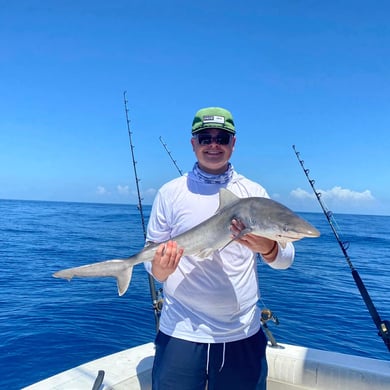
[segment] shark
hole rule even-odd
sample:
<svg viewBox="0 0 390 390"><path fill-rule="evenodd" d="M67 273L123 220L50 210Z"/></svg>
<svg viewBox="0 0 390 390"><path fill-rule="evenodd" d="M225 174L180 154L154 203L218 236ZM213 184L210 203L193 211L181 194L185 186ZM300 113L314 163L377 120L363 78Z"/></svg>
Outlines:
<svg viewBox="0 0 390 390"><path fill-rule="evenodd" d="M269 198L259 197L252 197L240 198L227 189L222 188L219 193L219 207L214 215L185 232L170 239L177 242L178 246L184 248L184 256L196 256L202 258L207 258L215 251L224 249L238 238L250 233L277 241L283 248L289 243L304 238L319 237L320 233L315 227L282 204ZM72 268L61 270L53 274L54 277L70 280L74 277L115 277L117 282L118 293L121 297L128 289L131 279L134 266L143 262L152 261L155 253L160 243L149 243L139 252L127 258L107 260ZM236 236L232 236L231 225L233 219L240 221L246 227Z"/></svg>

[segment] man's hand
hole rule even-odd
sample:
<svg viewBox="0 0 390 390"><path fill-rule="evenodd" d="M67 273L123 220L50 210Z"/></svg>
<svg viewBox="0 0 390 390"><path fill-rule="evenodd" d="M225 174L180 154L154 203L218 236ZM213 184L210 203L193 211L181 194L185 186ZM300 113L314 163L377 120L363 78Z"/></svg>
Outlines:
<svg viewBox="0 0 390 390"><path fill-rule="evenodd" d="M163 243L159 245L155 253L152 263L152 273L154 277L158 280L162 282L166 280L170 274L171 274L175 271L182 256L184 252L184 248L179 248L175 241L168 241L167 243Z"/></svg>
<svg viewBox="0 0 390 390"><path fill-rule="evenodd" d="M269 263L275 260L278 253L278 246L276 242L267 238L256 235L254 234L248 233L237 239L235 241L245 246L246 246L254 252L260 253L265 261ZM230 229L232 233L233 237L239 236L241 232L245 229L245 225L240 221L233 218Z"/></svg>

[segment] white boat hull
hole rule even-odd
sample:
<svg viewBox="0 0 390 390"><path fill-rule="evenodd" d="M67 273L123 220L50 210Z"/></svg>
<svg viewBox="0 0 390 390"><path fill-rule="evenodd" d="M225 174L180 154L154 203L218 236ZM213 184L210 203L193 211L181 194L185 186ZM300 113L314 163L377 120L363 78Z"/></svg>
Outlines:
<svg viewBox="0 0 390 390"><path fill-rule="evenodd" d="M318 350L285 344L280 344L279 347L267 347L267 357L269 369L268 378L268 390L296 390L300 389L331 390L390 390L390 361L379 360L332 352ZM148 343L92 361L44 380L25 388L29 390L58 389L92 389L94 383L99 371L104 370L104 379L99 389L151 390L151 372L154 356L154 343Z"/></svg>

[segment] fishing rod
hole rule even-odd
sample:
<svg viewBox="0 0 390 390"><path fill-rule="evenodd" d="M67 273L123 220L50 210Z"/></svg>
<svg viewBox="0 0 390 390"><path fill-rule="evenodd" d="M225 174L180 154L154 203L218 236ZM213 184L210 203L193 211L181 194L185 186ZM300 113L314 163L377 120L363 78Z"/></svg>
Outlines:
<svg viewBox="0 0 390 390"><path fill-rule="evenodd" d="M349 245L341 240L337 231L334 225L335 219L332 212L328 210L321 199L321 192L317 191L314 185L315 181L310 178L309 173L309 169L305 169L304 162L300 157L300 153L296 149L294 144L293 148L297 158L322 209L339 245L352 273L353 278L365 303L368 310L378 330L378 334L383 340L389 351L390 351L390 322L386 320L382 320L374 305L374 304L358 272L353 265L347 251Z"/></svg>
<svg viewBox="0 0 390 390"><path fill-rule="evenodd" d="M142 225L143 230L144 240L146 240L146 227L144 215L143 211L142 200L139 184L140 180L138 176L134 151L134 146L132 140L132 133L130 127L130 122L128 112L126 94L125 90L123 94L124 98L124 102L126 118L128 134L129 136L130 145L133 167L137 191L138 201L137 207L140 213ZM152 299L152 303L154 312L156 325L157 331L159 327L159 320L162 306L161 301L160 293L156 289L154 280L152 276L148 273L149 286Z"/></svg>

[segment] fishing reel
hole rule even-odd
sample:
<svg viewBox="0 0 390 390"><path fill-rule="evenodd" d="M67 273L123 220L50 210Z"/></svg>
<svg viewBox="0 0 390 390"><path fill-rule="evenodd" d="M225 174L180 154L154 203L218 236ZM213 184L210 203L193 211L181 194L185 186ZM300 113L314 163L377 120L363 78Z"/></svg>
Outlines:
<svg viewBox="0 0 390 390"><path fill-rule="evenodd" d="M271 320L272 321L277 325L279 325L279 321L277 316L269 309L264 307L261 311L261 322L262 328L268 340L271 344L272 347L277 347L279 346L276 341L272 333L268 327L267 322Z"/></svg>
<svg viewBox="0 0 390 390"><path fill-rule="evenodd" d="M164 289L160 288L156 291L157 298L154 304L154 308L159 315L162 309L164 297L163 299L163 290Z"/></svg>
<svg viewBox="0 0 390 390"><path fill-rule="evenodd" d="M279 325L279 321L277 316L269 309L268 308L264 308L261 312L261 321L262 325L267 324L265 323L271 320L277 325Z"/></svg>

